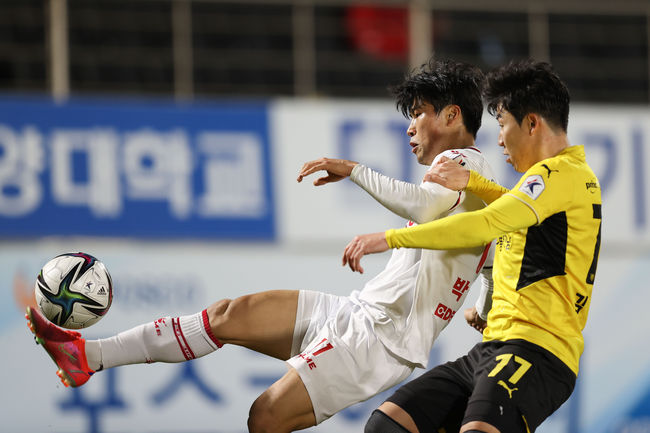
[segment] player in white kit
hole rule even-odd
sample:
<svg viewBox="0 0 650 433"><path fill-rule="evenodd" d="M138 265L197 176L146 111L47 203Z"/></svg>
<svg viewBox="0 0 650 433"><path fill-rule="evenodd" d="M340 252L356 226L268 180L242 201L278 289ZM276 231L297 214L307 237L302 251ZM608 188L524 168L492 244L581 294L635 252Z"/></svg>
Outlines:
<svg viewBox="0 0 650 433"><path fill-rule="evenodd" d="M251 407L248 423L250 432L289 432L318 424L344 408L373 396L405 380L415 367L425 367L434 340L460 308L470 286L483 269L491 267L489 247L445 251L405 249L395 250L384 270L359 290L345 297L310 291L268 291L220 301L193 315L158 319L102 340L84 340L79 333L61 329L48 322L36 310L28 309L29 326L60 369L58 373L66 386L81 386L98 370L136 363L179 362L206 355L226 344L235 344L287 361L289 371L261 395ZM434 61L408 76L394 91L400 111L412 119L407 131L413 151L420 163L429 166L443 155L455 160L488 178L493 178L492 171L479 150L473 147L483 110L480 92L483 76L478 69L465 63ZM414 184L392 179L353 161L322 158L305 164L299 173L298 180L323 169L328 174L313 183L321 185L348 177L384 206L413 224L425 222L454 213L476 210L484 206L483 202L471 194L449 190L435 183ZM483 272L483 290L478 305L484 315L489 310L491 283L490 270Z"/></svg>

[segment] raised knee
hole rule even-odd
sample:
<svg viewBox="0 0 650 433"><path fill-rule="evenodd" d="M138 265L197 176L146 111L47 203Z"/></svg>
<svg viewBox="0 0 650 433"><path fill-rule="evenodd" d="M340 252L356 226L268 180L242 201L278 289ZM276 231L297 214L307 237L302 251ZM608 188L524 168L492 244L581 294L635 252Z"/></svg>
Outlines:
<svg viewBox="0 0 650 433"><path fill-rule="evenodd" d="M249 295L245 295L234 299L223 299L212 304L207 310L208 316L210 323L213 327L217 324L227 322L238 315L245 314L249 307L251 296Z"/></svg>
<svg viewBox="0 0 650 433"><path fill-rule="evenodd" d="M211 321L209 322L216 321L226 313L232 301L231 299L223 299L216 302L209 306L207 310L208 317Z"/></svg>
<svg viewBox="0 0 650 433"><path fill-rule="evenodd" d="M207 308L207 313L210 325L213 331L218 331L220 327L227 323L232 310L233 302L235 302L231 299L223 299L216 302Z"/></svg>
<svg viewBox="0 0 650 433"><path fill-rule="evenodd" d="M225 344L230 343L228 333L229 312L232 301L231 299L223 299L214 303L207 308L207 313L209 325L212 332L215 337Z"/></svg>

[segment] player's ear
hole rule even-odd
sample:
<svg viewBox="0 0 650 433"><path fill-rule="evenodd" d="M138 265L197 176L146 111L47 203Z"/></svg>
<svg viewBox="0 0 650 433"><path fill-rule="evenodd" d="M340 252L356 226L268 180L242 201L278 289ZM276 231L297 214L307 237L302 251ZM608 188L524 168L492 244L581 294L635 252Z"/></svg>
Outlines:
<svg viewBox="0 0 650 433"><path fill-rule="evenodd" d="M540 116L535 113L529 113L526 117L525 121L527 129L528 129L529 135L534 135L532 134L536 131L540 124L541 119Z"/></svg>
<svg viewBox="0 0 650 433"><path fill-rule="evenodd" d="M461 114L461 110L459 106L457 105L449 105L444 109L446 110L447 122L448 125L452 123L454 119L459 118Z"/></svg>

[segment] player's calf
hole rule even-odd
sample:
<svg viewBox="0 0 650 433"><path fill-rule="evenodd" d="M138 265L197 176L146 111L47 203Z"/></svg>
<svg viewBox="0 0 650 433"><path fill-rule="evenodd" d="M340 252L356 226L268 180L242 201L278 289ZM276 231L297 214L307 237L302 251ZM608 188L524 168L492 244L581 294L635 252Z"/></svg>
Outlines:
<svg viewBox="0 0 650 433"><path fill-rule="evenodd" d="M192 315L177 317L165 317L138 326L109 338L87 342L87 349L92 349L97 346L101 354L101 368L109 368L122 365L141 363L166 362L170 363L181 362L201 357L214 351L222 346L221 342L212 334L206 309Z"/></svg>

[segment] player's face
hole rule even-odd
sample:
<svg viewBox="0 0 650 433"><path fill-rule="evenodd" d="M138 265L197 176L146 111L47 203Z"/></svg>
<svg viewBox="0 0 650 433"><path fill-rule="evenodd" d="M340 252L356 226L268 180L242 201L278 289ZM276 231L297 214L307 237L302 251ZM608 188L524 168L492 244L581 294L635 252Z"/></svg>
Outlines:
<svg viewBox="0 0 650 433"><path fill-rule="evenodd" d="M411 110L411 121L407 131L410 138L410 145L419 163L425 165L430 165L438 154L446 149L445 144L446 140L443 139L445 122L443 116L438 114L432 105L426 102L419 104L415 104Z"/></svg>
<svg viewBox="0 0 650 433"><path fill-rule="evenodd" d="M524 172L533 165L530 161L531 157L530 148L532 142L530 138L522 124L525 124L525 119L520 125L511 113L501 108L497 110L496 117L500 127L498 141L498 145L504 148L503 154L506 155L506 162L510 163L517 172Z"/></svg>

